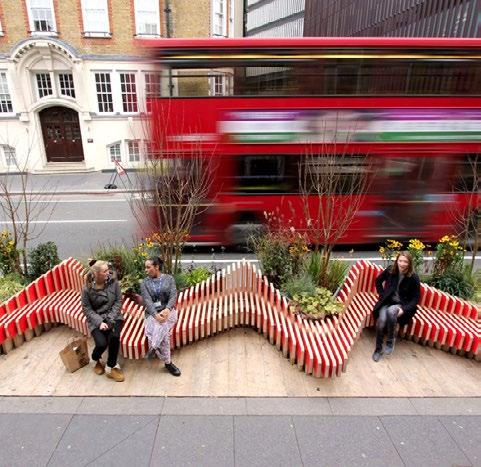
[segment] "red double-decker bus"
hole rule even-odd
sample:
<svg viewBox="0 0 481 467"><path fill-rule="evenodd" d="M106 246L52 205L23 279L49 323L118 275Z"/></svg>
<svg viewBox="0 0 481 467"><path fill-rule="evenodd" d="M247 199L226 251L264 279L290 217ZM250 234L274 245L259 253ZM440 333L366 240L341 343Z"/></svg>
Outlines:
<svg viewBox="0 0 481 467"><path fill-rule="evenodd" d="M195 146L217 160L218 171L208 206L199 218L191 237L194 243L233 244L244 242L254 228L265 221L264 213L277 210L287 219L291 217L298 228L307 228L300 204L298 167L302 156L311 153L344 157L337 168L346 177L369 166L372 179L361 206L341 242L348 244L373 243L385 238L419 238L425 241L436 241L440 236L453 232L455 214L465 210L474 182L473 163L481 153L481 39L407 38L303 38L281 39L244 38L240 39L165 39L148 43L168 83L163 95L150 97L153 135L165 134L165 143L186 155ZM341 190L334 196L345 196Z"/></svg>

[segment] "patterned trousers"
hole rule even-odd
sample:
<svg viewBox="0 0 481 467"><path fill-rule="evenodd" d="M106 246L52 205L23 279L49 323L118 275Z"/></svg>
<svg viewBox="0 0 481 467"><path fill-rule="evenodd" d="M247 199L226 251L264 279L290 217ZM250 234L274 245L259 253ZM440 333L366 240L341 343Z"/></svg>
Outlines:
<svg viewBox="0 0 481 467"><path fill-rule="evenodd" d="M159 323L153 316L149 315L145 321L145 333L148 340L149 349L154 350L158 358L166 363L171 363L170 336L170 332L177 321L177 310L172 309L167 320L163 323Z"/></svg>

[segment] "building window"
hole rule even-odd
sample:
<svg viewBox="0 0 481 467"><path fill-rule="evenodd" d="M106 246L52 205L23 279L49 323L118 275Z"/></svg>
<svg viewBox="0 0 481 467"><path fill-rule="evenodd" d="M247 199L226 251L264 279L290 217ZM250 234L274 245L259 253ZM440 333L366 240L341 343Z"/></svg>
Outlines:
<svg viewBox="0 0 481 467"><path fill-rule="evenodd" d="M39 97L40 98L41 98L52 95L53 93L51 80L50 75L49 73L38 73L36 76L38 93Z"/></svg>
<svg viewBox="0 0 481 467"><path fill-rule="evenodd" d="M227 7L227 0L212 0L212 34L215 36L220 36L225 37L227 34L227 17L226 13Z"/></svg>
<svg viewBox="0 0 481 467"><path fill-rule="evenodd" d="M112 93L111 78L110 73L95 73L95 77L96 89L98 105L99 113L109 113L113 112L113 102Z"/></svg>
<svg viewBox="0 0 481 467"><path fill-rule="evenodd" d="M223 96L228 94L227 89L227 77L222 74L218 74L211 77L211 85L210 83L211 91L211 95L214 96Z"/></svg>
<svg viewBox="0 0 481 467"><path fill-rule="evenodd" d="M59 83L60 93L61 95L70 97L75 98L75 92L73 80L73 76L74 75L66 73L68 74L59 74Z"/></svg>
<svg viewBox="0 0 481 467"><path fill-rule="evenodd" d="M147 101L146 104L147 112L151 112L151 100L161 97L161 73L145 73L145 96Z"/></svg>
<svg viewBox="0 0 481 467"><path fill-rule="evenodd" d="M139 141L137 140L131 140L127 142L129 159L129 162L140 162L140 156Z"/></svg>
<svg viewBox="0 0 481 467"><path fill-rule="evenodd" d="M4 158L6 167L17 167L17 163L16 154L15 148L4 144L3 148Z"/></svg>
<svg viewBox="0 0 481 467"><path fill-rule="evenodd" d="M136 35L145 36L160 36L160 25L159 2L156 0L135 0Z"/></svg>
<svg viewBox="0 0 481 467"><path fill-rule="evenodd" d="M56 33L55 18L53 4L53 0L27 0L27 4L31 31L33 33Z"/></svg>
<svg viewBox="0 0 481 467"><path fill-rule="evenodd" d="M13 111L12 103L8 87L7 78L6 73L2 72L0 75L0 113L12 113Z"/></svg>
<svg viewBox="0 0 481 467"><path fill-rule="evenodd" d="M113 162L117 161L121 162L121 144L122 143L118 142L112 144L108 146L108 152L110 157L110 161Z"/></svg>
<svg viewBox="0 0 481 467"><path fill-rule="evenodd" d="M137 99L135 73L120 73L121 91L122 96L123 112L130 112L130 113L138 111Z"/></svg>
<svg viewBox="0 0 481 467"><path fill-rule="evenodd" d="M107 0L82 0L82 11L83 17L84 37L111 37L110 30L109 21Z"/></svg>

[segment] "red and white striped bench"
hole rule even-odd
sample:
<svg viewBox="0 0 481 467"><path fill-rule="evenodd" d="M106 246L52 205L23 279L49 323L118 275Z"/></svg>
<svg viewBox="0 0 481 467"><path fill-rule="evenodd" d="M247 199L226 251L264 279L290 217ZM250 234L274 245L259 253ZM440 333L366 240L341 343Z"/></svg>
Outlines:
<svg viewBox="0 0 481 467"><path fill-rule="evenodd" d="M344 305L344 314L319 322L305 319L293 313L287 301L256 267L243 261L229 266L201 283L180 293L177 301L178 321L173 330L172 347L178 348L236 327L247 326L261 334L280 350L285 357L302 370L317 377L329 377L340 374L346 370L349 354L364 327L375 325L371 311L376 301L375 280L382 268L367 261L361 261L352 266L337 297ZM81 264L69 258L5 303L0 311L0 343L22 336L50 323L63 323L88 336L88 331L80 303L80 292L85 274ZM419 310L411 324L400 330L402 336L479 360L480 314L476 306L423 285ZM148 348L144 331L144 313L141 307L126 299L122 307L125 318L121 336L121 351L125 358L141 359Z"/></svg>

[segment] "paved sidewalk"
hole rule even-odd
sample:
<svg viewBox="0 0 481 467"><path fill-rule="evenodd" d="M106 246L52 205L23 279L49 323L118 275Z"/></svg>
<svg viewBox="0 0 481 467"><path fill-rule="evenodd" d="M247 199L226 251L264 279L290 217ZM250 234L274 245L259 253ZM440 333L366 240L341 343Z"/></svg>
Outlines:
<svg viewBox="0 0 481 467"><path fill-rule="evenodd" d="M118 176L115 182L118 188L113 190L108 190L103 187L109 182L113 172L106 172L96 171L96 172L61 174L29 174L29 189L35 193L45 193L45 187L55 191L56 194L108 193L136 191L136 182L138 179L138 172L128 172L129 181L125 176ZM8 175L12 184L12 194L16 194L21 192L20 176L15 174ZM1 174L0 176L5 176L5 174Z"/></svg>
<svg viewBox="0 0 481 467"><path fill-rule="evenodd" d="M2 442L0 465L124 465L209 466L296 465L437 466L481 466L481 398L176 398L126 397L122 398L80 397L0 397L0 438Z"/></svg>

